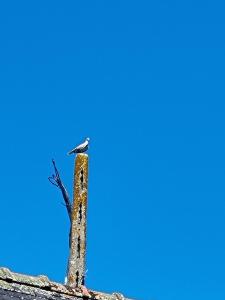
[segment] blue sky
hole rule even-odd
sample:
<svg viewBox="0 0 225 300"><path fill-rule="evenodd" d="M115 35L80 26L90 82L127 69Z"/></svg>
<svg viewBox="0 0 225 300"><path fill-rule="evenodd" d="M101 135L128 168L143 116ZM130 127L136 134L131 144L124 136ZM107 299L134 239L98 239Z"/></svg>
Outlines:
<svg viewBox="0 0 225 300"><path fill-rule="evenodd" d="M87 286L93 289L110 292L119 291L132 298L143 300L174 300L225 299L225 203L224 114L225 78L224 1L151 1L5 1L0 4L0 95L1 103L0 116L1 138L0 158L1 170L1 216L0 220L1 236L0 265L9 267L12 271L37 275L44 274L54 281L64 281L68 249L68 219L59 191L46 180L52 173L51 158L55 160L70 194L72 194L73 159L65 153L89 135L91 139L89 155L90 162L88 222Z"/></svg>

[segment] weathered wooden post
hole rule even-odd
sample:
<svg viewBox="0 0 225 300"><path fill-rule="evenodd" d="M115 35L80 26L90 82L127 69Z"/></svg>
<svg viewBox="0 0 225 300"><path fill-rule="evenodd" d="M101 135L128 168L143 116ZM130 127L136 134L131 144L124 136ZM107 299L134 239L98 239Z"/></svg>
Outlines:
<svg viewBox="0 0 225 300"><path fill-rule="evenodd" d="M11 272L8 268L0 268L0 299L28 299L32 300L41 299L64 300L78 299L101 300L129 300L119 293L108 294L91 290L85 287L85 271L86 249L86 231L88 175L88 155L83 153L88 150L88 146L89 138L86 138L85 142L79 145L67 154L75 154L74 183L73 203L71 204L67 191L61 179L54 160L52 161L55 173L48 178L51 183L60 189L66 206L71 225L70 236L70 249L69 260L67 270L67 276L65 285L50 281L47 277L42 275L35 277Z"/></svg>
<svg viewBox="0 0 225 300"><path fill-rule="evenodd" d="M69 260L67 284L71 287L75 288L84 285L85 275L86 251L86 229L87 207L87 198L88 176L88 154L80 153L75 156L74 181L74 188L73 201L71 215L71 228L70 251L70 255Z"/></svg>

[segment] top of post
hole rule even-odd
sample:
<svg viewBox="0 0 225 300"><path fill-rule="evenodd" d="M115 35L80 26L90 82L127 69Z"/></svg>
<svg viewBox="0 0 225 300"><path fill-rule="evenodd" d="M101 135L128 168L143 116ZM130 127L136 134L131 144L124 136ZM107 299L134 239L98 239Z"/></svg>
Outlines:
<svg viewBox="0 0 225 300"><path fill-rule="evenodd" d="M88 154L86 153L79 153L78 152L77 157L88 157Z"/></svg>

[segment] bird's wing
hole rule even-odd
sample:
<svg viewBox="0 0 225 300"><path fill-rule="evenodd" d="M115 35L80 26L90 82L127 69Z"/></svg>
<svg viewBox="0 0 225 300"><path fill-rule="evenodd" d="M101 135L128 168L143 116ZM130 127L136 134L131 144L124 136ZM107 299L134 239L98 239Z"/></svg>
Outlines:
<svg viewBox="0 0 225 300"><path fill-rule="evenodd" d="M81 149L87 146L88 145L88 141L86 139L85 142L82 143L75 148L76 149Z"/></svg>
<svg viewBox="0 0 225 300"><path fill-rule="evenodd" d="M87 147L88 143L87 139L86 141L82 143L67 153L69 155L77 151L78 150L82 149L86 147Z"/></svg>

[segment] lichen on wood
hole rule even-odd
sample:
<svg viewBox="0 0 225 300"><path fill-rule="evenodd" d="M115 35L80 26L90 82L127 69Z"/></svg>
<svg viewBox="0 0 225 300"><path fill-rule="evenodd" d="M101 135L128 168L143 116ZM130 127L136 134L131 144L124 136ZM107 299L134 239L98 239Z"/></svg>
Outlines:
<svg viewBox="0 0 225 300"><path fill-rule="evenodd" d="M83 153L79 153L75 158L74 181L74 185L73 204L71 214L71 234L70 249L70 253L67 278L67 284L71 287L76 287L84 285L85 275L86 246L86 228L87 206L87 202L88 168L88 155Z"/></svg>

